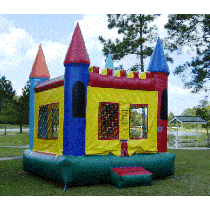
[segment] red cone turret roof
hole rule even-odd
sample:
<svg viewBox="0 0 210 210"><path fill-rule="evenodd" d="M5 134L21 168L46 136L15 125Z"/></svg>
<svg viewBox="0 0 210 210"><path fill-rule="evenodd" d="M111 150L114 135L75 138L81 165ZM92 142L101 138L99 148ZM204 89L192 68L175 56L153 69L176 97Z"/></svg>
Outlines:
<svg viewBox="0 0 210 210"><path fill-rule="evenodd" d="M42 49L41 44L40 44L38 52L32 68L31 74L30 74L29 78L35 77L46 78L50 78L50 77L47 65L46 64L45 57Z"/></svg>
<svg viewBox="0 0 210 210"><path fill-rule="evenodd" d="M90 60L85 46L85 42L84 42L82 34L78 22L77 25L75 29L74 33L72 37L72 40L68 49L64 62L64 64L71 63L81 63L90 64Z"/></svg>

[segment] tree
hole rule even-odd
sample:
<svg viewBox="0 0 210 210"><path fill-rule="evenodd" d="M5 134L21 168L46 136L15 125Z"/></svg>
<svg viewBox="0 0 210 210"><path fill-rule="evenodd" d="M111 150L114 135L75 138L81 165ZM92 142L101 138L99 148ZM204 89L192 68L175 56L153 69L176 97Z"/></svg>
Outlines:
<svg viewBox="0 0 210 210"><path fill-rule="evenodd" d="M99 36L99 40L103 43L104 47L103 48L104 55L107 56L110 51L112 55L113 60L120 60L125 56L129 54L136 54L140 59L140 65L137 63L129 69L133 71L139 68L144 72L144 65L143 60L147 57L152 55L153 50L150 46L146 46L146 42L153 42L157 37L156 26L151 26L151 23L160 15L130 14L108 14L108 29L118 28L118 34L123 34L123 38L121 42L118 37L113 43L110 39L106 40L101 36Z"/></svg>
<svg viewBox="0 0 210 210"><path fill-rule="evenodd" d="M187 62L182 65L177 67L174 72L175 75L182 75L183 80L184 82L184 86L188 88L192 88L193 93L199 92L203 88L210 77L210 69L209 71L210 65L210 14L174 14L168 16L168 22L164 27L168 30L167 44L166 46L171 52L176 51L179 53L182 53L182 48L187 46L197 54L190 62Z"/></svg>
<svg viewBox="0 0 210 210"><path fill-rule="evenodd" d="M208 144L210 145L209 129L210 125L210 111L208 107L208 105L209 105L207 100L203 99L205 100L202 100L200 106L199 104L196 110L196 112L197 116L201 116L200 117L207 121L207 124L203 124L202 127L206 129L208 140Z"/></svg>
<svg viewBox="0 0 210 210"><path fill-rule="evenodd" d="M196 113L196 109L198 108L194 107L192 108L188 108L184 109L184 110L181 115L184 116L197 116Z"/></svg>
<svg viewBox="0 0 210 210"><path fill-rule="evenodd" d="M22 94L19 99L19 100L16 101L16 107L17 117L18 117L17 121L20 126L20 133L22 133L22 125L25 124L29 124L29 104L30 88L30 81L28 80L26 84L22 90Z"/></svg>
<svg viewBox="0 0 210 210"><path fill-rule="evenodd" d="M11 100L15 94L15 89L14 91L12 85L11 81L5 79L7 78L4 76L3 75L0 79L0 104L6 99Z"/></svg>
<svg viewBox="0 0 210 210"><path fill-rule="evenodd" d="M15 94L15 89L14 91L12 85L11 81L8 80L7 81L5 76L2 76L0 79L0 111L3 116L4 114L5 130L5 136L6 134L6 124L7 118L10 113L10 109L12 105L12 101Z"/></svg>
<svg viewBox="0 0 210 210"><path fill-rule="evenodd" d="M173 122L169 123L171 119L172 120L174 117L174 115L171 111L168 116L168 126L173 127L171 126L175 126L175 123Z"/></svg>
<svg viewBox="0 0 210 210"><path fill-rule="evenodd" d="M192 107L194 108L190 108L184 109L184 110L181 115L184 116L197 116L196 112L197 108L198 107ZM184 128L189 129L195 128L195 125L193 124L184 123L183 126Z"/></svg>

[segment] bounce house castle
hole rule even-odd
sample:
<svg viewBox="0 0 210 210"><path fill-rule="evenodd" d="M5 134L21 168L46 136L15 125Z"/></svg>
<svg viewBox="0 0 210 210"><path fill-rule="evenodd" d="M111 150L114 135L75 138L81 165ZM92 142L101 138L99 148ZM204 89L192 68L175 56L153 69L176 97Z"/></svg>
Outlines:
<svg viewBox="0 0 210 210"><path fill-rule="evenodd" d="M23 168L28 172L72 185L95 184L106 181L114 184L119 187L127 187L139 185L152 184L152 178L174 175L174 165L175 155L167 151L167 114L168 110L167 85L169 72L161 42L159 38L146 73L132 72L127 75L125 70L118 70L113 76L113 66L107 66L99 75L99 67L93 66L89 68L90 61L78 22L64 61L65 75L51 80L42 49L40 45L30 76L30 149L23 152Z"/></svg>

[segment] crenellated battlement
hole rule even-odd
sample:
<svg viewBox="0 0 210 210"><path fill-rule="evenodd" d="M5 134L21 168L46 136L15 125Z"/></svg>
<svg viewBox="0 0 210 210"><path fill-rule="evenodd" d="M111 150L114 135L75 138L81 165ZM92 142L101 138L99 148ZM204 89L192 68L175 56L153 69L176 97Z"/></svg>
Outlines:
<svg viewBox="0 0 210 210"><path fill-rule="evenodd" d="M139 90L148 90L150 91L155 90L154 83L154 79L151 78L151 73L149 72L145 72L142 74L138 74L140 73L136 71L134 72L130 72L127 76L125 70L119 70L115 72L115 75L113 75L113 70L114 69L110 68L103 69L101 75L99 72L99 67L95 66L93 66L89 68L89 86L95 87L110 88L128 89Z"/></svg>
<svg viewBox="0 0 210 210"><path fill-rule="evenodd" d="M114 75L113 74L113 69L111 68L106 68L102 70L101 75L107 75L118 77L125 77L133 79L132 78L146 79L151 78L151 72L149 71L140 73L137 71L133 71L127 74L125 70L121 69L122 70L117 70ZM94 66L93 66L89 68L89 72L94 73L92 72L97 73L99 74L99 71L100 67Z"/></svg>

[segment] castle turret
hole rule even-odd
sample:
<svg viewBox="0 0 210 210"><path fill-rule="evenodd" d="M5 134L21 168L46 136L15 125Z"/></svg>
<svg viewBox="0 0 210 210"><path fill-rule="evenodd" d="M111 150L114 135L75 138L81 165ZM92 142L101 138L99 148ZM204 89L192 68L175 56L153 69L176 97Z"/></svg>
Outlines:
<svg viewBox="0 0 210 210"><path fill-rule="evenodd" d="M105 68L112 68L113 70L113 75L115 75L115 70L112 58L110 53L109 53L106 61Z"/></svg>
<svg viewBox="0 0 210 210"><path fill-rule="evenodd" d="M34 89L37 84L43 82L47 80L49 80L50 77L48 69L46 63L43 51L41 45L42 44L40 44L38 52L32 68L32 70L29 77L30 81L30 99L29 110L30 108L29 115L30 132L29 135L30 143L30 147L31 151L33 149L34 141L34 118L35 110L34 112L35 100L35 94Z"/></svg>
<svg viewBox="0 0 210 210"><path fill-rule="evenodd" d="M63 154L66 155L78 156L85 155L85 140L86 118L86 110L87 92L87 88L89 80L89 73L88 69L90 62L81 31L78 22L72 38L72 40L67 52L64 63L65 68L64 85L64 127L63 150Z"/></svg>
<svg viewBox="0 0 210 210"><path fill-rule="evenodd" d="M166 152L167 150L167 132L168 112L168 89L167 91L168 85L168 80L169 70L164 53L164 52L160 38L158 38L157 43L150 61L150 63L147 70L151 72L151 77L155 79L155 90L158 91L158 106L157 127L158 128L157 135L157 146L158 152Z"/></svg>

